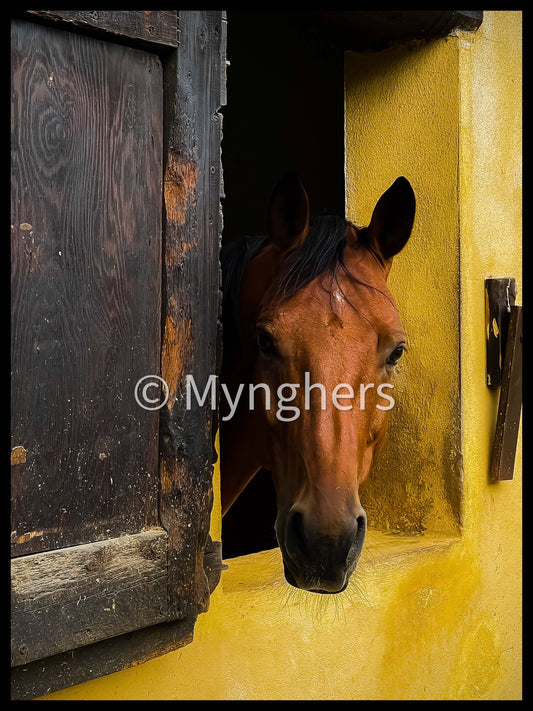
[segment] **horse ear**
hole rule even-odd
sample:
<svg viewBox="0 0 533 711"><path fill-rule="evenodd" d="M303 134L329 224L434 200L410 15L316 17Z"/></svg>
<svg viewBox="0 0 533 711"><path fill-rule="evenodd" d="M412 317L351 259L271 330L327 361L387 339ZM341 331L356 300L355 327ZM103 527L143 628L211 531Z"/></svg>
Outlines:
<svg viewBox="0 0 533 711"><path fill-rule="evenodd" d="M416 201L413 190L408 180L400 176L385 192L378 201L374 210L368 230L368 237L375 244L386 261L391 259L404 248L409 238L412 230L415 215Z"/></svg>
<svg viewBox="0 0 533 711"><path fill-rule="evenodd" d="M271 196L267 216L267 232L271 242L275 244L283 252L303 242L309 230L309 202L307 194L301 182L295 173L287 173L275 186Z"/></svg>

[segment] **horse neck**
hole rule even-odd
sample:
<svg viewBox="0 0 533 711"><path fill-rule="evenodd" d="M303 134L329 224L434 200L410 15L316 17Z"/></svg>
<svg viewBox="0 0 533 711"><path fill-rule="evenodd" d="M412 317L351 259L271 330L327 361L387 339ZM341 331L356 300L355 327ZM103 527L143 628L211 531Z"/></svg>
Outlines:
<svg viewBox="0 0 533 711"><path fill-rule="evenodd" d="M262 465L261 446L266 438L259 411L251 411L247 406L248 384L252 382L254 366L257 350L254 337L256 320L262 299L275 273L277 254L268 246L249 259L245 268L235 262L232 275L235 279L240 273L242 280L238 290L234 283L228 286L228 293L234 297L225 304L224 317L225 330L223 359L220 378L233 400L240 386L244 384L242 398L234 416L229 420L224 420L224 402L221 409L220 430L220 456L222 507L223 516ZM251 255L245 249L240 256L244 260Z"/></svg>

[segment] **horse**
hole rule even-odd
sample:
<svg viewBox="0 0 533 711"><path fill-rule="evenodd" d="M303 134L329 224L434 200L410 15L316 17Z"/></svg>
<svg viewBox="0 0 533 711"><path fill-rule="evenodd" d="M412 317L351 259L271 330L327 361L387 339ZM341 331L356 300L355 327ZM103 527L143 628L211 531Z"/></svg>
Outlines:
<svg viewBox="0 0 533 711"><path fill-rule="evenodd" d="M282 556L285 579L290 585L313 593L334 594L345 590L359 560L367 528L367 518L359 497L359 485L367 478L384 440L393 397L386 400L383 388L388 387L398 361L406 349L406 338L397 307L386 284L393 258L404 248L411 234L417 201L408 179L400 177L378 198L368 227L358 227L341 216L327 213L311 217L308 194L296 174L290 173L281 178L272 191L268 206L265 236L247 237L222 249L221 261L223 276L223 355L220 376L229 400L221 398L219 427L222 516L227 511L260 468L268 469L272 473L277 505L275 532ZM286 416L290 404L292 416L280 417L267 394L292 387L284 403ZM260 399L239 399L244 387Z"/></svg>

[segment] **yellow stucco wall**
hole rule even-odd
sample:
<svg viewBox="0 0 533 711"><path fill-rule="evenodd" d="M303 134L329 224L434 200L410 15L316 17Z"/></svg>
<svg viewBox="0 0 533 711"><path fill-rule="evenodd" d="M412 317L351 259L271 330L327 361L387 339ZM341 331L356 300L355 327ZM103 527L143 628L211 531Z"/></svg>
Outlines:
<svg viewBox="0 0 533 711"><path fill-rule="evenodd" d="M394 380L396 404L392 412L389 434L377 466L361 492L361 501L374 525L384 530L457 532L461 517L462 473L460 454L460 399L459 318L460 308L459 255L458 165L460 88L458 78L461 48L456 40L428 43L416 43L375 54L347 54L345 64L346 209L348 218L360 225L368 225L378 197L402 174L412 183L418 207L411 237L403 251L394 259L389 281L407 336L408 351Z"/></svg>
<svg viewBox="0 0 533 711"><path fill-rule="evenodd" d="M519 699L521 695L521 456L517 457L514 481L488 484L487 474L498 398L485 387L484 277L516 276L521 303L521 12L487 11L479 32L361 57L346 56L347 211L363 224L375 200L399 173L411 179L420 204L413 240L394 264L391 282L411 343L409 360L399 375L402 403L395 425L404 423L403 439L392 429L393 443L386 457L396 456L401 479L393 498L386 498L381 518L376 503L388 480L385 469L378 470L379 481L367 493L370 512L383 529L371 531L355 582L340 596L316 596L289 588L284 582L278 550L232 560L212 598L210 610L199 617L192 645L133 668L50 695L47 699L154 699ZM429 401L425 406L410 389L417 381ZM215 506L212 533L220 533L220 514ZM406 502L419 511L416 516L401 511ZM410 456L415 465L408 480L405 468ZM417 410L422 422L411 420Z"/></svg>

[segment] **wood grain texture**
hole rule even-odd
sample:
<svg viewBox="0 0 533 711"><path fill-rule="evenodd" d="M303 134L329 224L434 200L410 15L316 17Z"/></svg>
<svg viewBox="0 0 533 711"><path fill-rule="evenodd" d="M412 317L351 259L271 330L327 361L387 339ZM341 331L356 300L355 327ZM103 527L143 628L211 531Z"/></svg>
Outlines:
<svg viewBox="0 0 533 711"><path fill-rule="evenodd" d="M194 620L186 619L154 625L40 660L11 668L11 698L15 700L32 699L92 679L143 663L158 656L175 650L192 642Z"/></svg>
<svg viewBox="0 0 533 711"><path fill-rule="evenodd" d="M149 53L34 23L13 21L12 36L12 447L25 452L12 467L13 507L12 554L20 555L108 538L158 524L158 413L143 410L134 402L134 385L142 375L160 372L160 338L162 131L162 72L159 60Z"/></svg>
<svg viewBox="0 0 533 711"><path fill-rule="evenodd" d="M149 10L143 11L121 10L77 10L73 11L65 10L28 10L32 15L52 21L67 22L76 28L85 29L89 28L96 29L115 36L117 38L128 38L159 46L175 47L178 45L177 14L176 10Z"/></svg>
<svg viewBox="0 0 533 711"><path fill-rule="evenodd" d="M208 539L209 521L212 504L212 466L216 456L214 448L215 414L207 407L186 408L186 375L190 373L201 387L217 368L217 322L220 301L219 282L219 252L222 223L220 202L221 192L221 117L218 111L222 103L225 65L225 18L220 11L179 11L180 45L177 51L177 73L168 77L169 86L175 80L173 99L169 106L168 146L165 161L164 281L163 324L164 322L162 373L174 396L163 411L161 446L161 520L169 535L169 614L178 617L194 616L208 607L209 584L203 563L204 553Z"/></svg>
<svg viewBox="0 0 533 711"><path fill-rule="evenodd" d="M160 529L94 543L20 557L12 560L12 618L11 623L12 665L18 665L121 634L135 629L165 621L167 612L166 533Z"/></svg>
<svg viewBox="0 0 533 711"><path fill-rule="evenodd" d="M129 32L122 27L115 42L103 42L77 17L41 17L44 24L14 21L12 74L13 256L13 401L12 450L14 579L14 698L28 698L136 664L190 642L198 613L207 609L209 594L221 577L220 543L209 540L216 414L202 408L186 412L184 374L192 372L198 382L216 372L220 305L218 252L221 230L221 117L218 112L225 90L225 13L216 11L181 11L179 17L183 41L177 51L162 50L159 58L125 46ZM174 390L162 413L144 411L134 402L133 387L142 375L161 372ZM102 18L102 37L116 31L115 18ZM155 536L155 558L145 544L146 535ZM136 15L138 11L108 11L112 14ZM93 11L35 11L79 14ZM162 259L161 218L165 227ZM162 189L163 164L165 169L165 202ZM165 530L145 531L161 524Z"/></svg>

